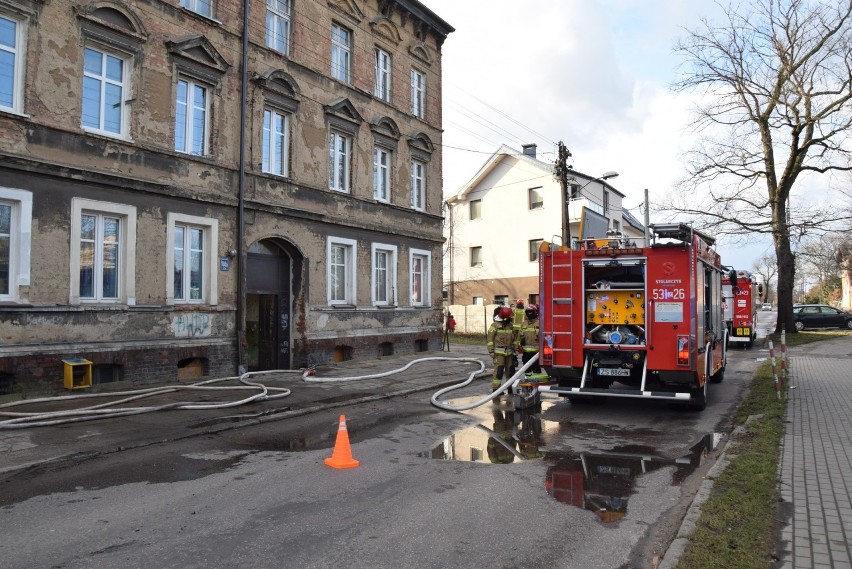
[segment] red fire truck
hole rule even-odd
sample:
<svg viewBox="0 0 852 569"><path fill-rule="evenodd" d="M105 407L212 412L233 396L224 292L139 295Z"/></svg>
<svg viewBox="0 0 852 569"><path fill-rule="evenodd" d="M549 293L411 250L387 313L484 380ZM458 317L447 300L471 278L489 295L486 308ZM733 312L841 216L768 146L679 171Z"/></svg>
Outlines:
<svg viewBox="0 0 852 569"><path fill-rule="evenodd" d="M724 315L728 330L728 343L743 343L745 348L751 348L757 336L756 324L757 318L757 307L763 292L762 285L757 283L754 275L748 271L731 269L723 278Z"/></svg>
<svg viewBox="0 0 852 569"><path fill-rule="evenodd" d="M651 242L640 246L619 234L603 239L582 239L571 249L543 243L539 255L540 283L540 364L556 383L539 388L579 401L598 396L659 399L682 403L698 411L706 408L707 382L722 382L726 361L726 327L723 318L722 280L723 272L719 256L712 247L716 240L684 224L658 224L650 226Z"/></svg>

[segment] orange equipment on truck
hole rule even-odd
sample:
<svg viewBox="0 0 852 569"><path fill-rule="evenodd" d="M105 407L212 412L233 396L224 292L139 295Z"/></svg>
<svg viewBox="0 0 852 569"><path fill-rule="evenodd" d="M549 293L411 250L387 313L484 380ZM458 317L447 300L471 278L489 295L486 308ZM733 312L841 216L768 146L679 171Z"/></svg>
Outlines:
<svg viewBox="0 0 852 569"><path fill-rule="evenodd" d="M757 283L754 275L748 271L731 269L723 278L722 284L725 303L724 308L724 315L728 330L728 343L743 343L746 348L751 348L757 336L756 324L757 318L757 310L763 290L762 285Z"/></svg>
<svg viewBox="0 0 852 569"><path fill-rule="evenodd" d="M700 411L706 407L708 382L722 382L726 361L726 327L723 318L722 278L723 272L719 256L712 247L716 240L684 224L656 224L649 227L652 234L650 242L640 246L620 234L603 239L582 240L572 249L543 243L539 253L540 288L540 365L557 384L538 387L579 401L596 396L658 399L682 403Z"/></svg>

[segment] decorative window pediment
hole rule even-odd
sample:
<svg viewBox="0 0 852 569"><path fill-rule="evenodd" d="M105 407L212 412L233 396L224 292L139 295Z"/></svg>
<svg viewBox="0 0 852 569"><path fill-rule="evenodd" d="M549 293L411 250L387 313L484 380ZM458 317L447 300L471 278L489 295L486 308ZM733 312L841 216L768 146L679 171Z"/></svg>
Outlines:
<svg viewBox="0 0 852 569"><path fill-rule="evenodd" d="M201 35L188 38L166 42L167 49L172 56L179 59L183 67L203 79L216 83L230 66L210 42Z"/></svg>
<svg viewBox="0 0 852 569"><path fill-rule="evenodd" d="M359 24L364 18L364 14L355 2L354 0L329 0L328 5L333 11L345 17L355 24Z"/></svg>
<svg viewBox="0 0 852 569"><path fill-rule="evenodd" d="M431 66L433 60L431 55L425 44L421 42L410 45L408 50L411 56L419 60L428 66Z"/></svg>
<svg viewBox="0 0 852 569"><path fill-rule="evenodd" d="M402 40L401 36L397 27L390 19L383 17L379 17L372 20L369 24L372 30L373 34L390 42L395 45L399 45Z"/></svg>
<svg viewBox="0 0 852 569"><path fill-rule="evenodd" d="M401 133L396 123L390 117L383 116L378 118L370 123L370 128L377 143L391 150L396 151L398 142L401 137Z"/></svg>
<svg viewBox="0 0 852 569"><path fill-rule="evenodd" d="M430 138L424 132L416 132L408 141L409 148L413 158L425 162L429 161L434 150L434 145Z"/></svg>
<svg viewBox="0 0 852 569"><path fill-rule="evenodd" d="M379 134L398 140L401 136L400 130L394 121L390 118L386 116L383 116L378 118L370 123L370 128L372 132Z"/></svg>
<svg viewBox="0 0 852 569"><path fill-rule="evenodd" d="M347 99L341 99L333 103L324 106L325 113L330 122L333 122L338 128L342 128L342 122L350 126L345 130L353 135L364 120L351 102Z"/></svg>
<svg viewBox="0 0 852 569"><path fill-rule="evenodd" d="M141 21L133 12L128 10L121 4L107 0L92 2L84 6L77 8L76 12L79 19L83 33L88 38L121 49L132 52L138 52L141 44L147 40L147 33Z"/></svg>
<svg viewBox="0 0 852 569"><path fill-rule="evenodd" d="M257 78L256 81L263 91L264 97L268 102L285 110L291 112L296 112L298 108L300 91L298 85L292 77L287 73L281 70L273 70L265 75Z"/></svg>

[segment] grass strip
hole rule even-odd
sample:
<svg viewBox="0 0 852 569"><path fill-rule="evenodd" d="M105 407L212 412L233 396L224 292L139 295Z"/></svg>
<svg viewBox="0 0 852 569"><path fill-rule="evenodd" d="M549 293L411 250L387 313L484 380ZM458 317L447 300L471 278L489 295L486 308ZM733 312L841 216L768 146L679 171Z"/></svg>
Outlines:
<svg viewBox="0 0 852 569"><path fill-rule="evenodd" d="M749 392L738 410L735 421L745 429L735 437L733 446L728 450L729 464L715 481L710 497L701 508L701 513L695 529L689 537L689 543L677 566L682 569L717 569L721 567L735 567L739 569L766 569L774 558L777 511L777 470L780 454L780 441L783 434L783 416L787 401L777 399L771 366L768 360L758 370L753 378Z"/></svg>

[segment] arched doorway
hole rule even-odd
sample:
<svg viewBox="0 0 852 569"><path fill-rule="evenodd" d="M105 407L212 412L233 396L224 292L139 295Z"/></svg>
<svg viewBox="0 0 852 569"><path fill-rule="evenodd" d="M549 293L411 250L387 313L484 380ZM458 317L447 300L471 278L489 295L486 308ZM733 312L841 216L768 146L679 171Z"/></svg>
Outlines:
<svg viewBox="0 0 852 569"><path fill-rule="evenodd" d="M293 257L273 240L263 240L252 245L247 251L246 292L246 364L249 371L258 371L278 369L290 369L291 363L292 281Z"/></svg>

